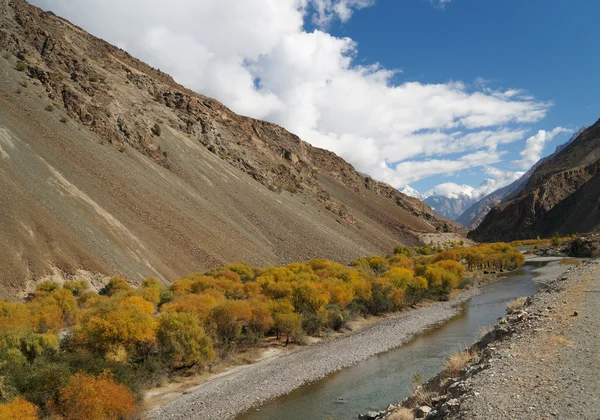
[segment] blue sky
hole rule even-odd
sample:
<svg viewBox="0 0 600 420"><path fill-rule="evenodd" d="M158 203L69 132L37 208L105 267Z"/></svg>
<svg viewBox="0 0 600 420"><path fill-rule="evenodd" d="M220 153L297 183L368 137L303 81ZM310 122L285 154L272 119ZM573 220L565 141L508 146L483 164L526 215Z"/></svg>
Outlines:
<svg viewBox="0 0 600 420"><path fill-rule="evenodd" d="M394 78L394 82L417 81L435 83L456 80L472 83L482 77L490 87L523 89L538 99L554 102L546 117L538 123L525 125L531 135L541 129L549 130L559 126L573 129L594 123L599 117L600 57L595 51L600 43L600 33L596 18L600 12L600 2L552 0L539 1L505 0L500 1L456 0L439 7L426 0L378 0L373 7L360 10L347 23L331 25L330 30L334 35L350 37L359 44L359 53L355 60L362 62L380 62L384 67L403 70ZM435 176L412 183L413 187L423 191L448 180L477 186L484 176L482 169L462 171L451 177ZM509 153L498 167L512 171L510 160L518 159L525 139L506 146ZM562 133L550 141L544 149L543 156L552 153L557 145L569 139L570 133Z"/></svg>
<svg viewBox="0 0 600 420"><path fill-rule="evenodd" d="M595 18L600 11L600 2L552 0L445 0L442 6L434 0L184 0L173 2L150 0L30 0L34 4L66 18L171 75L186 86L221 101L238 113L278 123L312 144L336 152L361 171L401 189L405 183L421 190L449 191L463 183L476 187L485 178L496 179L495 187L504 186L569 137L577 128L597 121L600 60L595 50L600 41Z"/></svg>

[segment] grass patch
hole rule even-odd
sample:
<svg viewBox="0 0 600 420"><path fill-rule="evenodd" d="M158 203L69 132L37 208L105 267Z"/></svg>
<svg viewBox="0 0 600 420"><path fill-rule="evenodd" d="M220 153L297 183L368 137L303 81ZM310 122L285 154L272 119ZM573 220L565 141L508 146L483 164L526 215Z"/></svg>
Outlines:
<svg viewBox="0 0 600 420"><path fill-rule="evenodd" d="M49 112L52 112L54 110L54 106L52 104L48 104L45 106L45 110Z"/></svg>
<svg viewBox="0 0 600 420"><path fill-rule="evenodd" d="M563 258L560 262L561 265L577 265L581 264L581 261L577 259L573 258Z"/></svg>
<svg viewBox="0 0 600 420"><path fill-rule="evenodd" d="M520 297L511 301L507 304L508 309L510 312L514 312L522 308L525 304L527 300L527 297Z"/></svg>
<svg viewBox="0 0 600 420"><path fill-rule="evenodd" d="M561 336L551 336L549 339L549 344L553 347L559 347L557 346L566 347L570 347L575 345L575 343L565 337Z"/></svg>
<svg viewBox="0 0 600 420"><path fill-rule="evenodd" d="M386 418L389 420L413 420L414 418L413 410L403 407L401 407L396 410L389 416Z"/></svg>
<svg viewBox="0 0 600 420"><path fill-rule="evenodd" d="M477 355L475 351L464 350L463 351L457 352L450 355L445 362L444 367L441 373L441 377L450 378L457 377L462 369L464 369L470 362L474 360Z"/></svg>

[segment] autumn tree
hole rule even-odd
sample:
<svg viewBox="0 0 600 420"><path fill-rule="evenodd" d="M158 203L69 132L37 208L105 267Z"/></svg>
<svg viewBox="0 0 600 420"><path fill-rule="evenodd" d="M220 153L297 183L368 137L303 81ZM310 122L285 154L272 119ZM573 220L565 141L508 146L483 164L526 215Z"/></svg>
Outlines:
<svg viewBox="0 0 600 420"><path fill-rule="evenodd" d="M81 324L75 329L72 341L72 345L81 345L101 354L123 348L130 354L149 347L155 341L157 324L153 315L154 309L153 305L138 296L132 296L120 301L107 301L89 310L83 315Z"/></svg>
<svg viewBox="0 0 600 420"><path fill-rule="evenodd" d="M211 339L206 335L198 317L191 313L176 313L165 313L161 314L158 320L158 324L157 339L161 353L170 361L172 366L177 368L197 364L203 364L214 357L213 344Z"/></svg>
<svg viewBox="0 0 600 420"><path fill-rule="evenodd" d="M280 312L275 315L275 328L281 333L285 334L286 338L285 345L287 346L291 339L297 338L301 335L302 329L302 316L299 314L291 312Z"/></svg>
<svg viewBox="0 0 600 420"><path fill-rule="evenodd" d="M12 402L4 404L0 404L0 420L35 420L39 419L38 414L38 408L26 400L20 397L16 397Z"/></svg>
<svg viewBox="0 0 600 420"><path fill-rule="evenodd" d="M105 372L97 377L82 373L74 374L68 385L60 390L58 403L56 410L59 414L70 420L121 420L131 418L136 411L135 401L130 391L124 385L116 383L111 374Z"/></svg>
<svg viewBox="0 0 600 420"><path fill-rule="evenodd" d="M214 324L217 337L226 347L240 338L244 325L248 324L252 317L252 312L251 307L246 301L236 300L228 300L219 304L211 311L210 318Z"/></svg>

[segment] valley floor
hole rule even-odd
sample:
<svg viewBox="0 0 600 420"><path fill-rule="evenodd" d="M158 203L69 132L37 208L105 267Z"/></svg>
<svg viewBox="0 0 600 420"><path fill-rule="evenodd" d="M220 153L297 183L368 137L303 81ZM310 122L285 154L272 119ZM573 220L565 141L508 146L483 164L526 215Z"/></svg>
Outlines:
<svg viewBox="0 0 600 420"><path fill-rule="evenodd" d="M528 314L525 320L515 325L515 332L510 338L488 344L488 357L479 363L487 366L484 370L465 381L465 388L470 390L456 399L461 408L445 418L462 419L466 418L505 419L513 418L528 419L546 419L550 418L569 419L600 419L600 261L590 261L571 269L561 276L539 276L538 281L550 280L548 288L534 297L531 304L522 309Z"/></svg>
<svg viewBox="0 0 600 420"><path fill-rule="evenodd" d="M301 385L321 378L329 374L401 345L409 340L415 335L455 316L461 309L461 304L480 291L475 287L446 302L435 303L428 306L389 316L358 331L329 341L325 341L282 355L267 358L257 363L247 366L239 367L213 377L206 382L181 392L175 392L168 396L171 401L151 409L147 416L152 419L227 419L273 398L290 392Z"/></svg>

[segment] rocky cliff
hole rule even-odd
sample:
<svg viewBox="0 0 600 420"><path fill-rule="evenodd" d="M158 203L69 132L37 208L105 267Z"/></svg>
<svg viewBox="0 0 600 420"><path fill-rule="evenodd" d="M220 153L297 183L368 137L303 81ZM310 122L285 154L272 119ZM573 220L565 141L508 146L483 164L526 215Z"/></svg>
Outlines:
<svg viewBox="0 0 600 420"><path fill-rule="evenodd" d="M548 237L557 232L562 235L578 232L586 232L595 228L600 222L600 215L598 211L598 201L600 197L600 184L598 172L600 168L600 120L580 134L569 144L534 170L524 189L514 197L491 210L477 229L470 232L469 237L477 241L489 241L534 238L538 235Z"/></svg>
<svg viewBox="0 0 600 420"><path fill-rule="evenodd" d="M58 277L124 274L136 280L151 275L165 280L237 260L262 265L319 257L343 261L366 254L390 252L396 243L420 244L419 232L441 232L455 229L450 223L438 219L428 206L358 172L352 166L331 152L315 148L275 124L239 116L215 100L187 90L170 77L62 19L19 0L0 0L0 233L0 295L12 295L32 281L53 273Z"/></svg>

